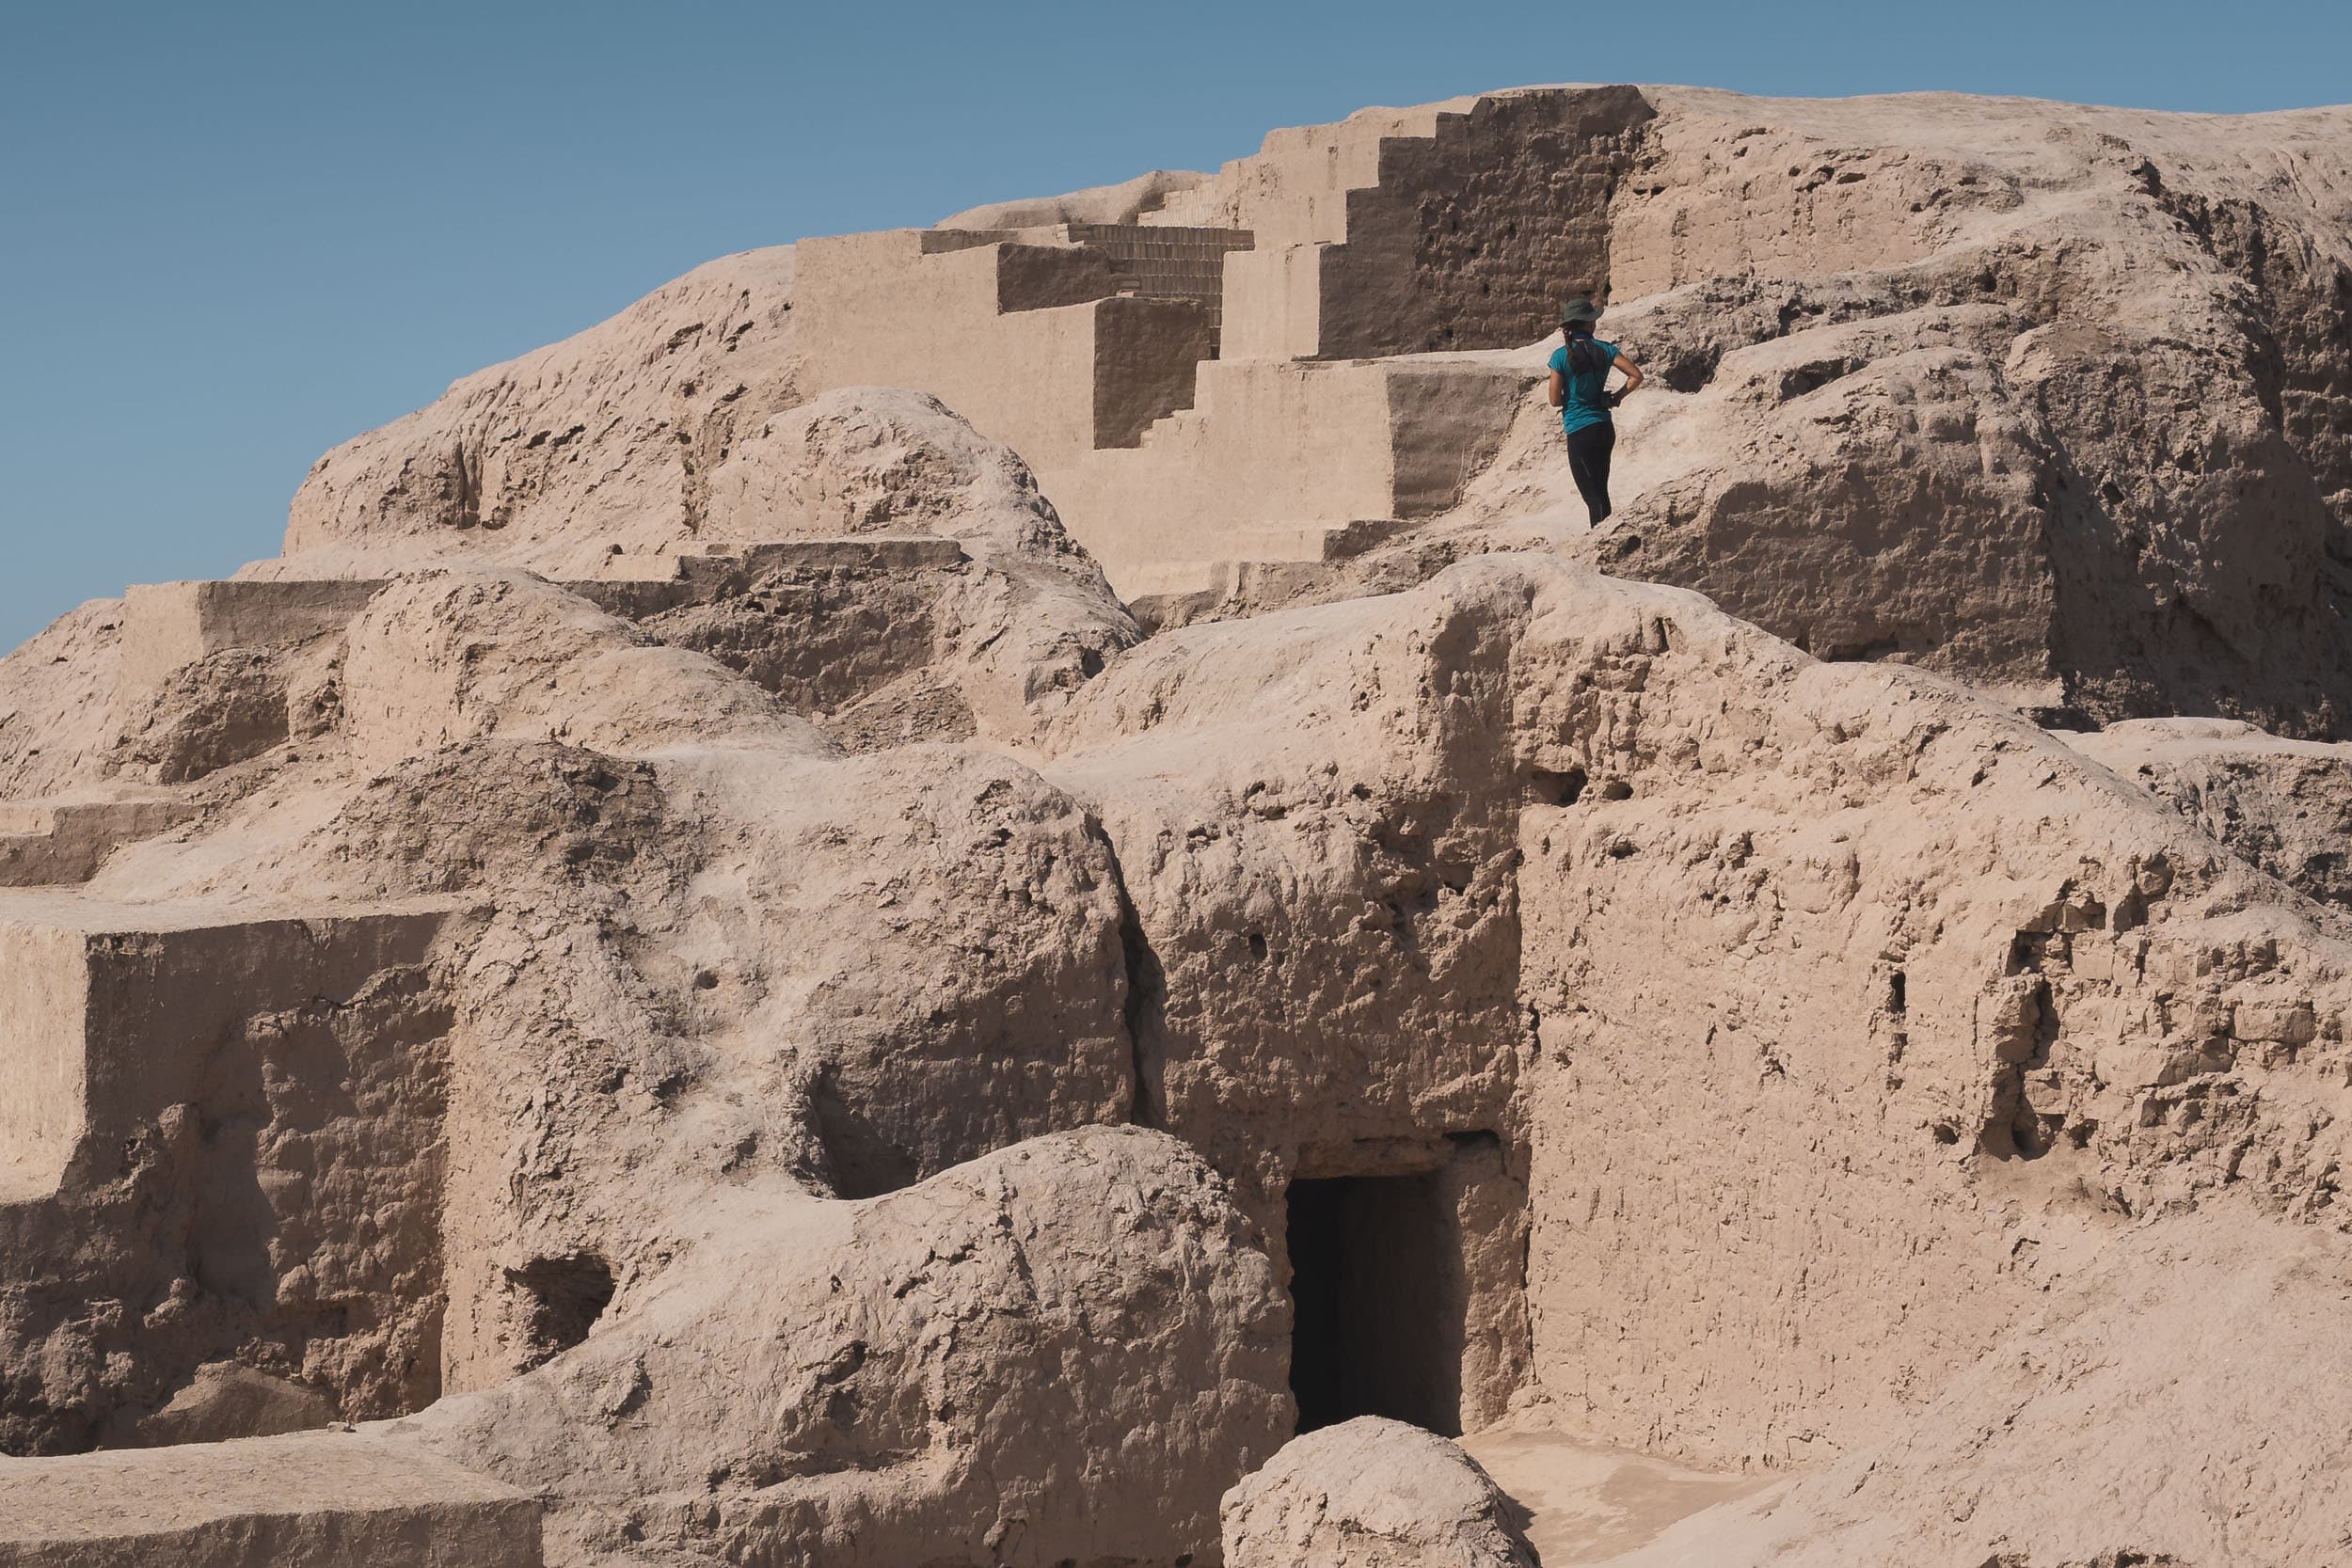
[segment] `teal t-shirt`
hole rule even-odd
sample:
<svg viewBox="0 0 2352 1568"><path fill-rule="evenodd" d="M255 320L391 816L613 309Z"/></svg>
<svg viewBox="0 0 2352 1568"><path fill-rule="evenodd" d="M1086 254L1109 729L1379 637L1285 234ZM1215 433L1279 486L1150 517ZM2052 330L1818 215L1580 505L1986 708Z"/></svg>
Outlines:
<svg viewBox="0 0 2352 1568"><path fill-rule="evenodd" d="M1592 345L1599 352L1599 366L1594 371L1580 373L1569 371L1566 345L1554 349L1548 362L1549 369L1563 375L1565 387L1562 413L1565 431L1571 433L1612 420L1605 395L1608 373L1619 353L1616 345L1595 339Z"/></svg>

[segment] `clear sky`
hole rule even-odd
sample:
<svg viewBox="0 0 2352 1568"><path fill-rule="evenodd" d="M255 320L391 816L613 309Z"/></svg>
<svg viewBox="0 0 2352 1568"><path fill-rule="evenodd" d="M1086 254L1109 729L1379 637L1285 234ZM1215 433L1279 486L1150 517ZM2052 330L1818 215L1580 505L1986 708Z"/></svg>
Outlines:
<svg viewBox="0 0 2352 1568"><path fill-rule="evenodd" d="M1947 88L2181 109L2243 111L2352 101L2352 1L1981 0L1973 5L1798 0L1594 5L1333 0L1047 5L467 0L0 0L0 649L81 600L136 581L220 575L277 548L287 500L319 452L432 399L456 376L578 330L710 256L809 235L927 222L979 201L1105 183L1155 166L1204 168L1252 150L1267 128L1504 86L1558 81L1686 82L1791 96Z"/></svg>

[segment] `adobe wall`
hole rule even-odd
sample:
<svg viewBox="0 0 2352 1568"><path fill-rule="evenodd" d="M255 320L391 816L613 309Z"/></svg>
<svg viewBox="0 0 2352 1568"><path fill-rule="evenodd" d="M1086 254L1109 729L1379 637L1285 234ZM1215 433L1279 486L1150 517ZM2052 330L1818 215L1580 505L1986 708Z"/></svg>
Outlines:
<svg viewBox="0 0 2352 1568"><path fill-rule="evenodd" d="M1226 260L1223 352L1232 358L1311 359L1320 355L1324 245L1279 245L1234 254Z"/></svg>
<svg viewBox="0 0 2352 1568"><path fill-rule="evenodd" d="M976 245L954 231L898 230L802 242L796 312L806 355L805 388L811 393L857 385L901 385L936 396L987 435L1010 445L1037 466L1065 460L1100 447L1131 444L1152 420L1191 402L1193 366L1210 353L1210 311L1195 300L1119 296L1110 259L1098 249L1007 242L992 235Z"/></svg>
<svg viewBox="0 0 2352 1568"><path fill-rule="evenodd" d="M437 974L438 946L457 913L441 903L397 906L317 918L241 919L227 911L109 904L64 893L22 893L0 898L0 1154L13 1177L0 1210L0 1250L12 1259L10 1289L0 1290L0 1452L86 1446L158 1405L202 1363L230 1355L328 1392L346 1417L394 1413L428 1402L437 1391L446 1040L453 1016Z"/></svg>
<svg viewBox="0 0 2352 1568"><path fill-rule="evenodd" d="M1300 134L1324 137L1320 164L1284 149L1257 181L1229 171L1235 218L1247 212L1258 234L1257 248L1228 259L1225 352L1230 356L1367 357L1408 353L1524 346L1554 327L1562 297L1577 291L1605 296L1610 288L1610 211L1654 110L1637 87L1535 90L1477 99L1463 111L1433 114L1424 132L1374 135L1354 121ZM1303 161L1346 187L1334 192L1306 184L1295 166ZM1285 224L1271 208L1291 201L1294 220Z"/></svg>
<svg viewBox="0 0 2352 1568"><path fill-rule="evenodd" d="M1377 184L1348 195L1348 241L1322 255L1319 354L1345 356L1520 347L1556 329L1563 294L1581 291L1605 299L1610 290L1610 207L1618 183L1632 165L1642 129L1657 113L1634 87L1482 97L1467 115L1440 117L1434 137L1384 143Z"/></svg>
<svg viewBox="0 0 2352 1568"><path fill-rule="evenodd" d="M1536 391L1538 372L1511 363L1439 359L1406 361L1383 366L1388 405L1391 505L1386 516L1406 519L1435 515L1457 505L1469 482L1493 460L1520 406Z"/></svg>
<svg viewBox="0 0 2352 1568"><path fill-rule="evenodd" d="M1638 88L1549 88L1403 110L1369 110L1336 125L1290 129L1134 225L1047 230L903 230L803 242L797 313L811 389L889 383L927 391L1027 459L1071 530L1127 596L1202 584L1216 561L1312 556L1315 527L1432 515L1455 503L1469 471L1494 453L1517 389L1448 375L1303 374L1292 361L1364 359L1452 349L1520 349L1550 331L1564 292L1608 290L1610 200L1654 111ZM1191 277L1222 253L1221 291Z"/></svg>
<svg viewBox="0 0 2352 1568"><path fill-rule="evenodd" d="M1072 223L1059 226L1057 236L1063 243L1091 247L1107 257L1122 292L1147 298L1169 298L1198 301L1208 307L1213 354L1220 325L1225 258L1249 251L1254 236L1243 230L1104 223Z"/></svg>
<svg viewBox="0 0 2352 1568"><path fill-rule="evenodd" d="M1206 359L1206 314L1195 301L1108 295L1117 279L1102 252L1026 245L992 235L898 231L808 243L802 258L804 324L813 387L898 382L931 393L1027 458L1068 525L1113 577L1149 559L1205 562L1252 553L1248 530L1355 522L1439 511L1457 497L1467 453L1490 451L1491 396L1458 397L1470 384L1442 376L1405 380L1383 369Z"/></svg>
<svg viewBox="0 0 2352 1568"><path fill-rule="evenodd" d="M132 585L126 590L121 643L120 685L127 693L153 690L181 667L225 649L283 645L340 628L359 612L381 583L364 580L197 580Z"/></svg>
<svg viewBox="0 0 2352 1568"><path fill-rule="evenodd" d="M66 884L87 881L105 859L119 845L163 832L196 815L196 803L172 797L119 791L0 804L0 887Z"/></svg>
<svg viewBox="0 0 2352 1568"><path fill-rule="evenodd" d="M1071 464L1038 465L1040 482L1071 530L1126 596L1207 583L1211 563L1272 551L1295 557L1304 534L1358 522L1428 515L1454 505L1468 478L1495 451L1532 380L1523 370L1476 360L1329 363L1227 359L1200 366L1198 405L1159 423L1140 450L1094 451Z"/></svg>
<svg viewBox="0 0 2352 1568"><path fill-rule="evenodd" d="M170 1105L197 1102L222 1085L221 1065L205 1051L285 1037L274 1025L254 1031L255 1018L320 998L354 997L379 973L422 964L450 911L437 906L314 918L181 924L204 912L176 904L168 911L99 906L75 912L86 941L85 1113L89 1132L100 1137L133 1134Z"/></svg>
<svg viewBox="0 0 2352 1568"><path fill-rule="evenodd" d="M1148 226L1223 227L1252 231L1260 248L1344 241L1347 237L1348 192L1378 181L1383 143L1389 138L1431 136L1443 115L1467 111L1478 100L1467 97L1443 103L1398 108L1367 107L1336 123L1275 129L1264 137L1258 153L1226 163L1215 177L1202 184L1170 194L1159 209L1137 219Z"/></svg>
<svg viewBox="0 0 2352 1568"><path fill-rule="evenodd" d="M0 1196L11 1199L52 1191L82 1130L82 1042L85 1037L88 976L83 942L78 932L11 923L0 924Z"/></svg>
<svg viewBox="0 0 2352 1568"><path fill-rule="evenodd" d="M1200 367L1197 406L1158 425L1142 450L1089 452L1074 462L1038 466L1040 482L1072 533L1094 556L1121 595L1133 597L1137 567L1237 550L1248 530L1271 518L1310 525L1388 515L1392 495L1389 405L1384 378L1362 369L1264 360L1211 362Z"/></svg>

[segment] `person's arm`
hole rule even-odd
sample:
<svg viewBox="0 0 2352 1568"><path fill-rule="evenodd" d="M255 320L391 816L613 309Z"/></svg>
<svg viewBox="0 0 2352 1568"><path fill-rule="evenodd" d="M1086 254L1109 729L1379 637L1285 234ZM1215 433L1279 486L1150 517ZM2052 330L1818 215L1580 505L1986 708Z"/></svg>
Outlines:
<svg viewBox="0 0 2352 1568"><path fill-rule="evenodd" d="M1628 353L1620 349L1613 361L1614 367L1623 371L1627 377L1626 383L1619 390L1620 395L1638 388L1644 382L1644 374L1640 367Z"/></svg>
<svg viewBox="0 0 2352 1568"><path fill-rule="evenodd" d="M1555 408L1563 407L1565 401L1565 380L1561 372L1554 370L1549 372L1549 404Z"/></svg>

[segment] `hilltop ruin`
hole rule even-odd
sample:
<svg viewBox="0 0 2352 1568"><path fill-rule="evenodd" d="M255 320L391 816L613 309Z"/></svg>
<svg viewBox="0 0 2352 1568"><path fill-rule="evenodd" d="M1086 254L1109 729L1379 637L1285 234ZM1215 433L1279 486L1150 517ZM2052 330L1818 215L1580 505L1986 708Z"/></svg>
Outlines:
<svg viewBox="0 0 2352 1568"><path fill-rule="evenodd" d="M717 260L579 337L463 379L433 405L326 453L292 500L284 553L220 582L144 585L76 610L0 664L0 1563L743 1564L1706 1563L2313 1564L2347 1549L2346 1149L2352 1001L2352 110L2208 118L1942 96L1807 103L1624 86L1531 88L1282 132L1232 165ZM1538 387L1559 296L1589 290L1658 381L1625 405L1615 521L1585 528Z"/></svg>

